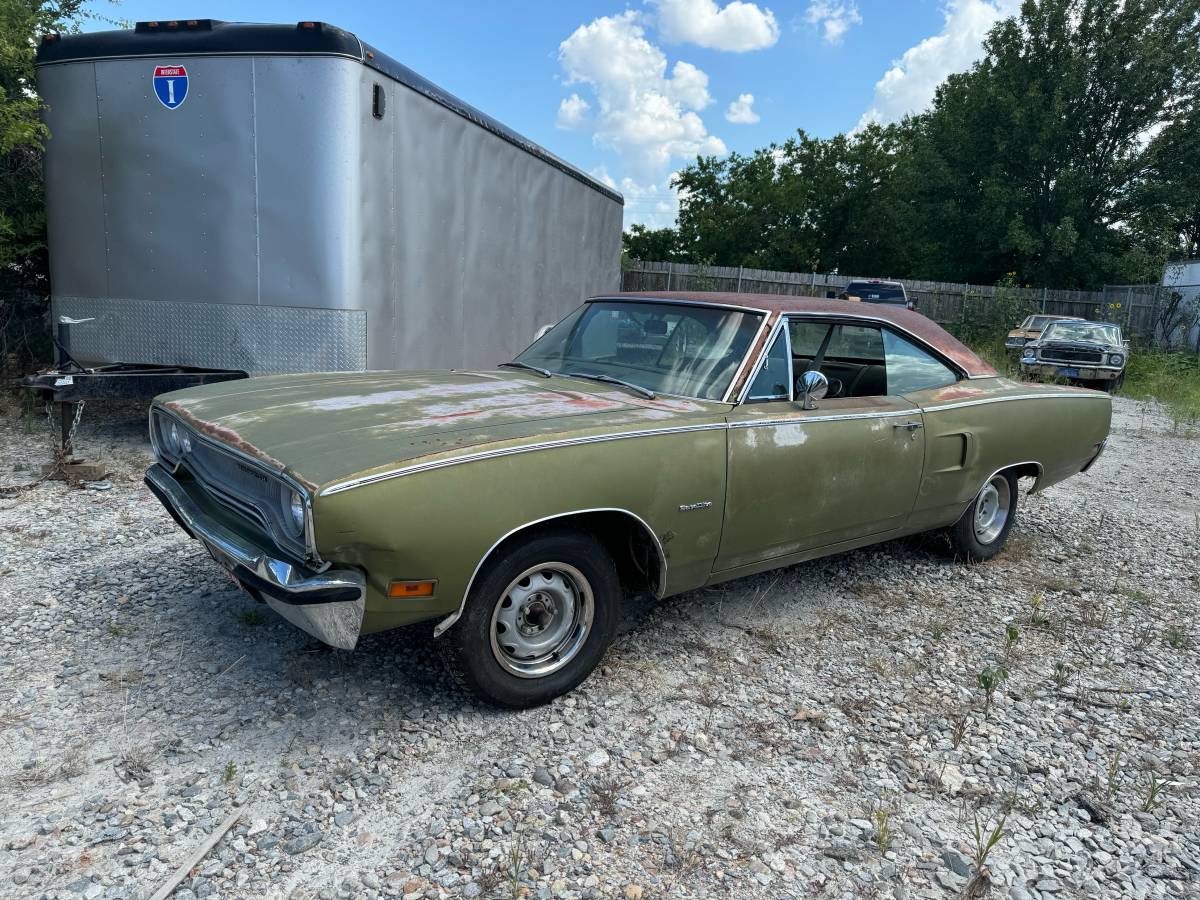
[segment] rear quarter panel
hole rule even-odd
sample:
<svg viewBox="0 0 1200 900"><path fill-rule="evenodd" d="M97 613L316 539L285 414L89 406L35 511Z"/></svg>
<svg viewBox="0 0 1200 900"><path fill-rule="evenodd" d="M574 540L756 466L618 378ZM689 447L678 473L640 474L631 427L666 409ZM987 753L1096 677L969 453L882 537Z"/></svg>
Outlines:
<svg viewBox="0 0 1200 900"><path fill-rule="evenodd" d="M460 606L476 566L502 537L532 522L582 510L623 508L645 520L662 545L668 564L667 595L699 586L707 580L718 546L724 509L726 453L724 424L716 421L714 428L557 447L498 456L412 473L328 495L318 495L313 505L318 547L324 559L364 568L368 576L368 599L364 633L450 614ZM387 599L385 590L390 579L437 579L435 597L424 599ZM679 505L711 500L711 507L684 512Z"/></svg>
<svg viewBox="0 0 1200 900"><path fill-rule="evenodd" d="M1037 463L1043 471L1035 487L1038 491L1076 474L1097 453L1098 445L1108 437L1111 417L1111 399L1106 393L1076 388L1020 383L1004 378L975 379L948 387L909 395L925 411L926 462L922 483L910 525L913 529L938 527L956 521L990 476L1001 469L1022 463Z"/></svg>

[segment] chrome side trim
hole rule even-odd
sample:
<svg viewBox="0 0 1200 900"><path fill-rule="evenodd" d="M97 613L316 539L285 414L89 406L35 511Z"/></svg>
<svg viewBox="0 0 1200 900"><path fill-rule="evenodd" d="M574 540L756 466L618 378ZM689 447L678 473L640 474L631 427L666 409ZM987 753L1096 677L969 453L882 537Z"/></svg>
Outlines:
<svg viewBox="0 0 1200 900"><path fill-rule="evenodd" d="M728 428L733 429L740 429L786 425L806 424L814 422L837 421L919 416L923 410L915 406L910 409L863 413L851 413L814 416L798 416L787 418L766 419L746 422L730 422Z"/></svg>
<svg viewBox="0 0 1200 900"><path fill-rule="evenodd" d="M640 516L624 508L589 508L560 513L530 521L511 530L494 543L483 555L475 567L464 591L464 595L457 609L438 623L433 632L434 637L439 637L459 620L463 612L472 587L483 566L497 548L510 537L524 530L546 522L570 516L599 512L613 512L626 515L634 519L651 538L658 553L660 564L660 576L656 596L661 599L665 592L668 562L664 549L657 535Z"/></svg>
<svg viewBox="0 0 1200 900"><path fill-rule="evenodd" d="M330 485L321 490L317 496L323 497L375 483L422 472L488 459L555 448L643 437L702 431L722 430L786 424L802 424L825 421L878 418L920 414L922 410L915 406L910 410L872 413L851 413L731 423L725 422L673 427L572 438L479 452L446 459L414 464Z"/></svg>
<svg viewBox="0 0 1200 900"><path fill-rule="evenodd" d="M1063 399L1067 398L1086 399L1105 399L1111 401L1109 395L1096 391L1086 392L1067 392L1027 394L985 398L940 405L922 407L924 412L933 412L1002 402L1035 399Z"/></svg>
<svg viewBox="0 0 1200 900"><path fill-rule="evenodd" d="M452 458L415 464L359 478L333 484L321 490L319 496L324 497L369 484L417 473L481 460L547 449L619 440L632 438L711 430L723 430L728 426L723 422L698 425L680 426L570 438L478 452Z"/></svg>

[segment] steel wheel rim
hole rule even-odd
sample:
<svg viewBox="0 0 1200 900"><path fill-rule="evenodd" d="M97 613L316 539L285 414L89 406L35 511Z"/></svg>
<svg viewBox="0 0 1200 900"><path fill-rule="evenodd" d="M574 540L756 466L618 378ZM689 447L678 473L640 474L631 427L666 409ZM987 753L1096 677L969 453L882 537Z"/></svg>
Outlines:
<svg viewBox="0 0 1200 900"><path fill-rule="evenodd" d="M974 523L974 532L977 540L982 544L990 544L998 538L1008 521L1011 508L1011 485L1005 476L995 476L982 490L976 501Z"/></svg>
<svg viewBox="0 0 1200 900"><path fill-rule="evenodd" d="M493 610L489 632L492 654L504 670L518 677L527 678L544 677L562 669L580 652L590 633L594 616L594 598L590 583L577 568L563 562L547 562L529 568L513 579L497 600Z"/></svg>

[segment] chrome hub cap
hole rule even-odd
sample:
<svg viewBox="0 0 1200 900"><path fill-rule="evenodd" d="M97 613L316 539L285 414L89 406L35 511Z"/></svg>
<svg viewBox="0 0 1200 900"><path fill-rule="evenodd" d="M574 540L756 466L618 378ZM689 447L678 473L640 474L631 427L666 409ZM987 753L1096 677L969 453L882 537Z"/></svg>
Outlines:
<svg viewBox="0 0 1200 900"><path fill-rule="evenodd" d="M511 674L526 678L544 677L562 668L577 654L586 641L593 621L594 601L589 583L579 570L565 563L550 562L527 569L511 582L494 607L490 632L491 648L498 663Z"/></svg>
<svg viewBox="0 0 1200 900"><path fill-rule="evenodd" d="M1003 530L1008 520L1011 506L1011 491L1008 479L1002 476L995 476L982 490L977 500L974 527L975 536L981 544L989 544L995 541Z"/></svg>

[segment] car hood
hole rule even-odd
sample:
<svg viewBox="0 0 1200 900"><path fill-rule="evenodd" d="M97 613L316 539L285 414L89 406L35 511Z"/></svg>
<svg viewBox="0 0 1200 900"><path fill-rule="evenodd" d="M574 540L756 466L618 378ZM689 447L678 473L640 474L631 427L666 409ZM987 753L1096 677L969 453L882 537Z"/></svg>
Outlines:
<svg viewBox="0 0 1200 900"><path fill-rule="evenodd" d="M483 449L569 437L573 434L672 426L699 417L720 415L728 408L725 404L664 397L648 400L619 387L559 376L549 379L514 369L480 372L379 372L273 376L219 383L161 395L155 401L204 434L285 471L312 488L378 468Z"/></svg>
<svg viewBox="0 0 1200 900"><path fill-rule="evenodd" d="M1043 339L1035 342L1037 347L1044 348L1076 349L1111 352L1123 352L1123 348L1101 342L1066 340Z"/></svg>

